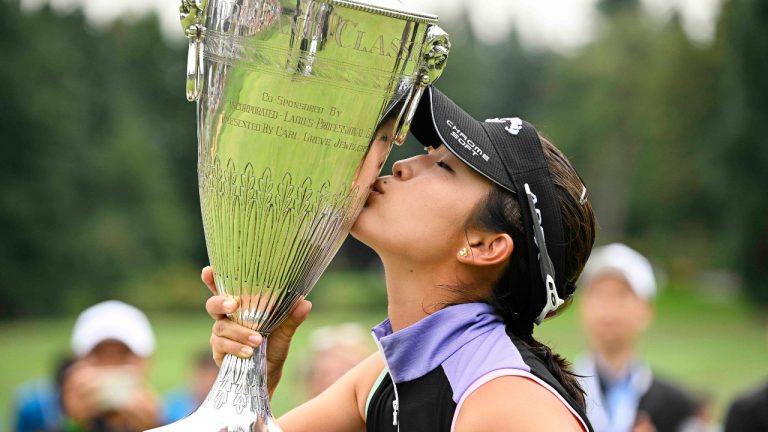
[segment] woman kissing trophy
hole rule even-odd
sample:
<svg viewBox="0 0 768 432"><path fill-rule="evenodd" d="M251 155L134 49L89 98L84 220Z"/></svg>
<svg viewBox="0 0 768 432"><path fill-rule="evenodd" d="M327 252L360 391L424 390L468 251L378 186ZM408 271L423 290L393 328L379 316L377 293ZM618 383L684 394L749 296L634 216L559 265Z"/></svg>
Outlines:
<svg viewBox="0 0 768 432"><path fill-rule="evenodd" d="M397 0L182 0L181 21L189 41L186 91L188 100L197 102L199 192L207 248L219 294L237 298L241 308L229 318L264 335L265 340L251 358L226 357L214 385L203 403L190 417L153 431L247 432L280 431L271 413L266 385L266 336L284 320L296 302L308 294L339 248L366 200L393 143L403 144L422 91L439 77L445 65L450 45L446 34L436 25L437 17L409 10Z"/></svg>

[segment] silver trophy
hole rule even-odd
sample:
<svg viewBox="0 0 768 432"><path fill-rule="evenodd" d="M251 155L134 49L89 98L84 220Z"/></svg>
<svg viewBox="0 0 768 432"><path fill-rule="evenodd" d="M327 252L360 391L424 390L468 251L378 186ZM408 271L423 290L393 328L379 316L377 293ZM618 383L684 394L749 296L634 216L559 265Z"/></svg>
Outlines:
<svg viewBox="0 0 768 432"><path fill-rule="evenodd" d="M310 291L343 242L366 199L393 142L403 143L423 89L437 79L445 64L449 49L448 37L436 24L436 16L413 12L396 0L183 0L181 10L182 24L190 41L186 88L188 100L197 102L199 192L207 247L219 294L238 298L241 308L229 318L264 335L264 342L249 360L226 356L214 385L203 404L188 418L154 431L280 431L270 409L266 383L265 358L267 337L287 316L296 302Z"/></svg>

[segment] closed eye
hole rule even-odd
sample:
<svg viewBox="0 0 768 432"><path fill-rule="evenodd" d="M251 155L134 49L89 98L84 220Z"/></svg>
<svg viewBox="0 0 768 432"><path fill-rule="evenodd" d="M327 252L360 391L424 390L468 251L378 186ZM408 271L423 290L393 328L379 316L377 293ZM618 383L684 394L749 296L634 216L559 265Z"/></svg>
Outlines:
<svg viewBox="0 0 768 432"><path fill-rule="evenodd" d="M454 170L448 165L444 162L443 161L439 161L435 164L440 167L452 173L454 173Z"/></svg>

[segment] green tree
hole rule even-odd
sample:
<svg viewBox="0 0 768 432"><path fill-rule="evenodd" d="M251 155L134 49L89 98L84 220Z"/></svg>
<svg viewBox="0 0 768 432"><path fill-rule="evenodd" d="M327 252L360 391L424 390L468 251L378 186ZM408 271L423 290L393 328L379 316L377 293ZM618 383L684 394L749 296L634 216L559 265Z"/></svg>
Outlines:
<svg viewBox="0 0 768 432"><path fill-rule="evenodd" d="M597 9L607 16L613 16L628 12L635 12L639 6L639 0L599 0L597 4Z"/></svg>
<svg viewBox="0 0 768 432"><path fill-rule="evenodd" d="M17 0L6 2L0 22L4 67L0 69L0 79L6 84L0 91L0 133L3 137L4 158L0 159L0 273L4 274L0 289L0 316L52 313L79 308L100 299L115 296L131 297L124 287L131 281L165 271L170 267L203 259L196 193L195 168L194 107L183 99L184 47L164 44L156 17L148 17L132 26L119 23L106 31L90 28L79 10L62 16L45 7L31 14L21 13ZM145 286L162 294L165 287Z"/></svg>
<svg viewBox="0 0 768 432"><path fill-rule="evenodd" d="M712 260L710 243L716 219L711 211L713 198L702 186L708 177L712 139L710 135L717 110L717 104L712 92L717 83L719 60L716 48L698 48L686 38L676 19L660 26L637 9L628 9L610 16L598 38L577 57L560 61L547 79L549 91L538 106L543 131L564 149L585 178L600 223L599 242L629 240L661 258L690 257L698 263L708 263Z"/></svg>
<svg viewBox="0 0 768 432"><path fill-rule="evenodd" d="M729 250L732 264L744 276L744 284L749 294L763 304L768 304L768 203L766 192L768 181L768 79L768 3L757 0L730 1L726 8L726 17L721 28L725 33L726 65L722 89L723 110L719 122L725 138L718 150L725 177L720 187L721 193L722 220L723 246Z"/></svg>

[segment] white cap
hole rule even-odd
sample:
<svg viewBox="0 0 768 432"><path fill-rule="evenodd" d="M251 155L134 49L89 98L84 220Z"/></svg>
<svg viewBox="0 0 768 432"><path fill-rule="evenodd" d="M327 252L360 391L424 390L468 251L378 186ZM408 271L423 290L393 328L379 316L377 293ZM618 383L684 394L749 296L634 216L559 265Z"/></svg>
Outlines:
<svg viewBox="0 0 768 432"><path fill-rule="evenodd" d="M617 243L613 243L593 250L581 276L581 283L586 286L599 276L614 275L624 278L637 296L647 301L653 300L656 295L657 287L652 266L646 258L626 245Z"/></svg>
<svg viewBox="0 0 768 432"><path fill-rule="evenodd" d="M144 358L148 357L154 352L155 340L153 332L148 319L144 313L135 307L116 300L110 300L91 306L80 314L74 326L72 337L72 349L79 358L88 354L96 345L107 340L116 340L123 343L135 354Z"/></svg>

